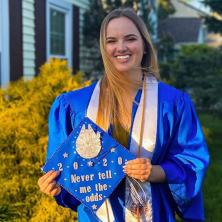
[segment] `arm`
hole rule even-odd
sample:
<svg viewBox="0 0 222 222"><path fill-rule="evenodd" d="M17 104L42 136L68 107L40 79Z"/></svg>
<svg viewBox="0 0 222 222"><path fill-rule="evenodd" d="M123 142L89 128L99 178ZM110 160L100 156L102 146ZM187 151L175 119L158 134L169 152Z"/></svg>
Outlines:
<svg viewBox="0 0 222 222"><path fill-rule="evenodd" d="M160 165L153 165L150 175L148 178L147 182L156 183L162 183L167 182L165 173L163 169Z"/></svg>
<svg viewBox="0 0 222 222"><path fill-rule="evenodd" d="M169 104L164 104L160 113L164 113L165 114L160 121L160 130L164 131L164 135L166 147L165 146L166 151L157 163L163 168L165 173L169 189L170 189L173 200L177 208L176 210L180 217L189 221L204 220L202 195L201 193L201 189L209 162L209 154L201 127L201 126L197 117L194 106L188 95L184 93L178 93L177 97L174 102L174 106L170 106Z"/></svg>
<svg viewBox="0 0 222 222"><path fill-rule="evenodd" d="M64 95L60 95L62 96L57 97L54 102L51 108L48 120L49 130L49 137L47 153L46 162L50 158L57 149L68 136L71 133L72 129L70 117L70 106L66 103L64 99ZM67 207L75 211L77 210L77 206L81 203L78 200L58 184L56 183L55 179L59 174L55 172L50 171L38 180L38 184L42 192L43 192L49 195L54 196L58 204L64 207Z"/></svg>

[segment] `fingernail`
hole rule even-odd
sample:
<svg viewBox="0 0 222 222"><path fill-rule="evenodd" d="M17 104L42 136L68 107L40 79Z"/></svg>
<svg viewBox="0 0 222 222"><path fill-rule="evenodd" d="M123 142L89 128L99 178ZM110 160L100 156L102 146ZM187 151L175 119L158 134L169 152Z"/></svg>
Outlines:
<svg viewBox="0 0 222 222"><path fill-rule="evenodd" d="M61 174L60 173L60 171L57 171L57 175Z"/></svg>
<svg viewBox="0 0 222 222"><path fill-rule="evenodd" d="M126 168L126 166L123 166L123 168Z"/></svg>
<svg viewBox="0 0 222 222"><path fill-rule="evenodd" d="M127 162L124 163L127 164L128 164L128 160Z"/></svg>

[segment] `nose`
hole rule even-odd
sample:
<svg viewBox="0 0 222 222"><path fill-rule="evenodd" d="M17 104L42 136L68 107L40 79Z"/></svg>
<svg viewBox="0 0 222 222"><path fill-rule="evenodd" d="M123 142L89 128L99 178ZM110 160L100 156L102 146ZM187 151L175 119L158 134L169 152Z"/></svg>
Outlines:
<svg viewBox="0 0 222 222"><path fill-rule="evenodd" d="M124 41L120 41L118 42L117 51L120 52L125 52L127 50L126 43L125 45Z"/></svg>

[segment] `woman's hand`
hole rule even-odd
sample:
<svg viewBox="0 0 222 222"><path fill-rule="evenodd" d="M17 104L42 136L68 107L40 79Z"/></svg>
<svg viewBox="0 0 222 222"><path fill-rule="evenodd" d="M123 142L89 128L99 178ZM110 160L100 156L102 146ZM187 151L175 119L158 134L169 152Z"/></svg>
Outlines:
<svg viewBox="0 0 222 222"><path fill-rule="evenodd" d="M139 180L142 182L147 182L150 175L151 174L152 166L149 159L145 158L137 158L137 159L129 161L126 164L123 171L129 176Z"/></svg>
<svg viewBox="0 0 222 222"><path fill-rule="evenodd" d="M41 191L46 194L52 196L56 196L61 192L61 188L59 184L54 180L60 173L60 171L52 171L54 170L50 171L43 176L39 178L38 182L38 186L39 186Z"/></svg>

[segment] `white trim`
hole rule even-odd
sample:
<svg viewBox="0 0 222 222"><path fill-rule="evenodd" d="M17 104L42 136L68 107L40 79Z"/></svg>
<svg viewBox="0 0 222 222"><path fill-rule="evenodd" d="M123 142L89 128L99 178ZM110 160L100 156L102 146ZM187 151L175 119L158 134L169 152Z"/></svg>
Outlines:
<svg viewBox="0 0 222 222"><path fill-rule="evenodd" d="M1 61L1 77L0 75L1 81L1 85L5 87L6 87L10 80L10 71L9 60L10 62L9 55L9 5L8 0L0 0L0 17L1 15L0 22L0 43Z"/></svg>
<svg viewBox="0 0 222 222"><path fill-rule="evenodd" d="M202 20L201 22L199 30L198 35L197 43L201 43L200 44L204 42L203 29L202 24Z"/></svg>
<svg viewBox="0 0 222 222"><path fill-rule="evenodd" d="M69 67L72 67L72 59L73 55L72 48L73 41L72 43L73 37L72 31L73 15L72 4L59 0L47 0L46 5L46 41L47 47L46 51L47 61L49 62L50 57L65 59L67 59ZM65 37L66 35L65 44L65 56L53 55L50 54L50 10L51 8L59 11L65 13Z"/></svg>
<svg viewBox="0 0 222 222"><path fill-rule="evenodd" d="M130 147L129 150L136 156L137 156L139 140L140 140L140 128L142 120L142 112L144 92L146 94L145 108L144 121L144 126L142 140L142 145L140 153L140 158L148 158L151 162L156 142L157 127L158 97L158 84L157 80L153 77L147 76L147 81L146 92L143 90L140 101L140 105L138 107L133 124ZM145 199L146 203L147 211L139 221L141 222L144 221L149 222L153 222L152 213L152 201L151 186L149 182L142 182L144 183L138 182L142 188L138 192L139 196L144 198L144 192L146 195ZM126 202L125 211L125 221L136 222L138 221L131 213L132 207L133 202L130 194L131 190L128 184L126 182L125 189L125 204Z"/></svg>
<svg viewBox="0 0 222 222"><path fill-rule="evenodd" d="M92 120L92 121L96 123L97 115L99 105L99 101L100 85L100 81L102 80L99 80L98 83L97 83L90 100L87 110L87 114L86 116Z"/></svg>
<svg viewBox="0 0 222 222"><path fill-rule="evenodd" d="M76 6L85 10L89 9L90 1L91 0L62 0L64 1L72 4Z"/></svg>

